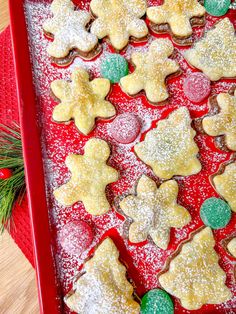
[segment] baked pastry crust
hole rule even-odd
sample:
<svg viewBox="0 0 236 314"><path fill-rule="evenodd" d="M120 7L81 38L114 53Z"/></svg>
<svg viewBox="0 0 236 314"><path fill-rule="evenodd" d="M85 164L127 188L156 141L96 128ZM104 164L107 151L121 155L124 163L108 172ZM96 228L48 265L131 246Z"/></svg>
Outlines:
<svg viewBox="0 0 236 314"><path fill-rule="evenodd" d="M236 258L236 237L235 237L231 239L227 246L227 248L231 255L235 258Z"/></svg>

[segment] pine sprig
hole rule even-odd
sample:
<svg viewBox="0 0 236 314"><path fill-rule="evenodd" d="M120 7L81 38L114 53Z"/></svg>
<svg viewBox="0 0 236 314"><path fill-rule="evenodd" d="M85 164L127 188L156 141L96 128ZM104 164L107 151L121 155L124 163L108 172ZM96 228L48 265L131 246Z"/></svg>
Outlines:
<svg viewBox="0 0 236 314"><path fill-rule="evenodd" d="M16 200L17 201L21 201L24 195L25 191L25 186L24 165L22 151L22 147L20 131L19 127L16 123L14 129L0 124L0 169L7 168L12 170L12 176L7 179L0 180L0 232L3 232L5 227L9 228L11 219L12 208Z"/></svg>

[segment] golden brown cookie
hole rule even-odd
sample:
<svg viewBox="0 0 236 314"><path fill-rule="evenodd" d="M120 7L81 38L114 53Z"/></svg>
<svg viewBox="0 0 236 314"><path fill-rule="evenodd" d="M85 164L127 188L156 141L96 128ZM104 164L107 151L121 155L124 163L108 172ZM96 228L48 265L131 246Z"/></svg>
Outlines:
<svg viewBox="0 0 236 314"><path fill-rule="evenodd" d="M110 205L106 197L105 189L108 184L118 180L118 172L113 168L106 164L110 154L110 149L107 143L100 139L92 138L85 144L84 151L84 155L77 155L73 154L66 157L66 165L69 169L71 173L71 177L68 182L55 190L54 191L54 196L59 203L65 206L70 206L79 201L82 201L87 212L93 215L100 215L105 213L110 209Z"/></svg>
<svg viewBox="0 0 236 314"><path fill-rule="evenodd" d="M149 235L157 246L163 249L167 249L170 237L170 227L181 228L190 222L191 216L185 208L177 204L178 189L178 185L176 181L172 180L162 183L158 189L156 183L150 178L144 175L139 180L137 186L137 195L130 195L124 198L120 203L120 207L124 214L132 219L133 221L129 229L129 240L134 243L138 243L146 240Z"/></svg>
<svg viewBox="0 0 236 314"><path fill-rule="evenodd" d="M131 58L132 62L136 67L133 73L121 78L120 83L123 91L128 94L132 96L137 94L141 91L144 90L149 101L156 104L160 103L166 100L169 96L166 85L166 78L172 74L176 74L180 70L179 66L177 62L169 58L174 52L174 48L170 40L166 39L155 39L151 44L147 52L134 52Z"/></svg>
<svg viewBox="0 0 236 314"><path fill-rule="evenodd" d="M135 302L132 296L133 292L133 288L126 278L126 268L119 260L119 253L114 243L110 238L106 238L99 246L95 252L94 256L88 261L86 263L84 267L84 274L77 280L75 290L65 297L65 302L69 308L77 313L92 314L139 314L140 308L139 304Z"/></svg>
<svg viewBox="0 0 236 314"><path fill-rule="evenodd" d="M105 98L108 94L110 90L110 84L109 80L102 78L97 78L89 82L89 74L84 69L80 68L74 71L71 76L71 83L64 80L56 80L51 83L51 89L54 95L60 100L60 104L55 107L53 113L53 120L60 122L66 122L74 118L75 124L80 132L87 135L91 132L94 127L96 118L110 118L115 115L116 112L114 107L110 102L105 100Z"/></svg>
<svg viewBox="0 0 236 314"><path fill-rule="evenodd" d="M108 37L110 41L114 48L118 50L122 50L128 44L130 36L134 40L139 40L145 39L148 34L148 29L145 21L140 18L146 14L146 0L133 0L129 1L123 0L92 0L90 4L90 8L94 16L98 18L92 23L91 29L91 33L95 35L100 39Z"/></svg>
<svg viewBox="0 0 236 314"><path fill-rule="evenodd" d="M173 258L170 262L168 271L160 275L159 280L160 284L167 292L180 299L182 306L188 310L196 310L201 308L205 304L220 304L227 301L231 298L231 293L228 287L225 285L226 277L225 273L218 264L219 258L215 250L214 251L215 242L213 234L210 228L206 227L199 232L195 234L191 240L183 245L178 255Z"/></svg>
<svg viewBox="0 0 236 314"><path fill-rule="evenodd" d="M236 258L236 237L232 238L234 239L231 239L227 246L227 248L231 255Z"/></svg>
<svg viewBox="0 0 236 314"><path fill-rule="evenodd" d="M188 109L186 107L182 107L170 113L169 117L163 120L159 121L156 128L151 130L147 133L144 141L135 145L134 149L138 157L145 163L151 167L157 176L163 179L169 179L175 176L186 176L198 173L201 169L201 165L197 157L197 155L199 150L197 145L194 140L196 133L191 126L191 120Z"/></svg>

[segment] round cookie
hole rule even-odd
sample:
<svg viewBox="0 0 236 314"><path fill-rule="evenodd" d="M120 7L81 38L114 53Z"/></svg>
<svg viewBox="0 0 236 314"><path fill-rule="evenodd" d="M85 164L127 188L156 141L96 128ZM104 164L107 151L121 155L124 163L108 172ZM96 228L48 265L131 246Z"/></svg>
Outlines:
<svg viewBox="0 0 236 314"><path fill-rule="evenodd" d="M141 314L173 314L174 312L174 306L172 301L170 297L164 290L158 289L153 289L146 293L143 297L141 303Z"/></svg>
<svg viewBox="0 0 236 314"><path fill-rule="evenodd" d="M101 74L104 78L108 79L113 83L118 83L122 77L127 76L129 71L128 67L128 63L125 58L118 54L110 54L104 58L101 63Z"/></svg>

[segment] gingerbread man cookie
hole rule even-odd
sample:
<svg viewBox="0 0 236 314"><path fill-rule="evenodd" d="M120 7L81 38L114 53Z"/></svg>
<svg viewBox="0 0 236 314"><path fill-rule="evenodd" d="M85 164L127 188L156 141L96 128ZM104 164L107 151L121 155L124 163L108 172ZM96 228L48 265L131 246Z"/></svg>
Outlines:
<svg viewBox="0 0 236 314"><path fill-rule="evenodd" d="M236 78L236 39L234 26L228 18L224 18L224 19L217 23L213 28L206 32L205 36L200 39L192 48L184 52L184 55L187 61L193 66L201 70L209 77L211 81L216 81L222 78Z"/></svg>
<svg viewBox="0 0 236 314"><path fill-rule="evenodd" d="M169 96L166 86L166 78L172 74L176 74L180 70L179 66L177 62L169 58L174 52L174 48L170 40L166 39L155 39L151 44L147 52L137 52L133 53L131 58L133 63L136 67L133 73L120 79L120 83L122 88L124 92L130 95L135 95L142 90L144 90L149 101L153 103L159 103L165 101Z"/></svg>
<svg viewBox="0 0 236 314"><path fill-rule="evenodd" d="M110 209L110 205L107 200L105 192L105 189L107 185L118 180L118 172L113 168L107 165L106 162L110 154L110 149L107 143L101 139L92 138L85 144L84 151L84 155L77 155L73 154L68 156L66 159L66 165L71 172L71 177L69 181L54 191L54 196L59 203L65 206L70 206L79 201L82 201L87 212L93 215L100 215L105 213Z"/></svg>
<svg viewBox="0 0 236 314"><path fill-rule="evenodd" d="M111 43L115 49L120 50L127 46L130 36L135 40L139 40L145 39L148 33L148 29L145 21L140 18L145 15L146 11L146 0L134 0L130 1L122 0L92 0L90 4L90 8L94 16L98 18L92 23L91 29L91 33L95 34L100 40L105 37L109 37Z"/></svg>
<svg viewBox="0 0 236 314"><path fill-rule="evenodd" d="M236 237L235 237L231 239L227 246L227 248L231 255L236 258Z"/></svg>
<svg viewBox="0 0 236 314"><path fill-rule="evenodd" d="M162 183L158 189L156 183L150 178L144 175L138 180L137 191L137 195L129 195L120 202L120 206L125 215L132 218L133 221L129 229L129 238L131 242L138 243L146 240L149 235L157 246L163 249L167 249L170 237L170 227L179 228L184 226L191 221L190 215L185 208L177 204L178 186L176 181L172 180Z"/></svg>
<svg viewBox="0 0 236 314"><path fill-rule="evenodd" d="M228 93L221 93L216 97L210 100L210 105L214 106L216 101L216 106L220 108L218 113L211 116L207 116L203 118L202 122L202 126L204 130L208 135L217 137L222 136L224 137L224 142L228 149L236 151L236 88L233 96Z"/></svg>
<svg viewBox="0 0 236 314"><path fill-rule="evenodd" d="M214 186L216 190L228 203L232 210L232 211L236 212L236 166L236 162L231 162L233 163L230 163L224 167L223 173L215 175L212 180Z"/></svg>
<svg viewBox="0 0 236 314"><path fill-rule="evenodd" d="M133 287L126 278L126 268L119 260L119 254L118 250L113 242L110 238L106 238L97 248L93 257L85 263L83 275L76 282L75 290L68 294L65 298L65 302L72 311L77 313L92 314L139 314L140 310L140 306L133 298Z"/></svg>
<svg viewBox="0 0 236 314"><path fill-rule="evenodd" d="M161 285L167 292L180 299L182 306L188 310L196 310L201 308L205 304L220 304L227 301L231 298L231 293L228 287L225 285L226 277L225 273L218 264L219 258L215 250L214 251L215 242L213 234L210 228L207 227L194 235L193 239L183 245L178 255L173 258L170 262L168 271L158 277Z"/></svg>
<svg viewBox="0 0 236 314"><path fill-rule="evenodd" d="M80 10L76 10L72 1L68 0L54 0L51 6L51 10L54 16L43 23L43 27L45 34L54 40L49 45L47 49L48 54L52 57L53 61L59 65L66 65L72 62L75 56L78 55L86 59L92 59L100 50L96 48L98 41L96 35L89 33L86 27L91 20L91 16L88 12Z"/></svg>
<svg viewBox="0 0 236 314"><path fill-rule="evenodd" d="M81 133L88 135L94 127L96 118L109 118L115 115L116 111L113 105L105 99L110 90L110 84L109 80L101 78L97 78L89 82L89 74L83 69L79 68L74 71L71 76L71 83L64 80L56 80L51 83L51 89L54 95L61 101L60 104L55 107L53 113L53 120L60 122L68 121L74 119L76 126Z"/></svg>
<svg viewBox="0 0 236 314"><path fill-rule="evenodd" d="M191 126L191 120L188 109L185 107L181 107L171 113L167 119L159 121L156 128L147 133L144 141L135 145L134 149L138 157L145 163L151 167L157 176L163 179L169 179L176 175L186 176L198 173L201 169L201 165L197 157L199 149L194 140L196 133Z"/></svg>
<svg viewBox="0 0 236 314"><path fill-rule="evenodd" d="M204 7L200 4L198 0L164 0L164 4L157 6L147 8L147 15L151 23L150 25L153 31L159 33L163 33L170 32L174 41L178 44L186 45L191 44L193 40L192 40L191 36L193 32L192 30L192 26L198 26L204 24L204 16L206 11Z"/></svg>

